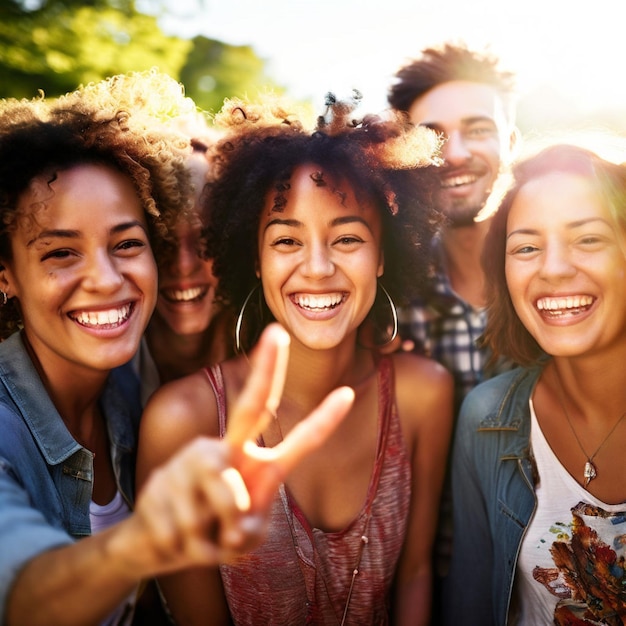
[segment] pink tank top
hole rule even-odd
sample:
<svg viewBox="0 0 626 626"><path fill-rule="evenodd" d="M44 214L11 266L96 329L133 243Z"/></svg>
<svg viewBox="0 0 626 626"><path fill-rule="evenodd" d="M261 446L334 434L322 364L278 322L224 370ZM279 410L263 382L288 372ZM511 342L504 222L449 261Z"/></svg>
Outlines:
<svg viewBox="0 0 626 626"><path fill-rule="evenodd" d="M364 505L354 521L340 532L326 532L311 527L283 484L271 507L267 538L262 545L233 564L221 566L220 570L227 600L235 625L246 626L302 625L306 624L335 625L383 625L389 622L390 589L406 532L411 488L411 470L409 456L401 431L394 394L393 364L390 358L382 358L378 366L379 404L378 439L376 458ZM225 392L220 367L215 366L206 370L218 403L221 436L226 429ZM352 575L358 563L358 574Z"/></svg>

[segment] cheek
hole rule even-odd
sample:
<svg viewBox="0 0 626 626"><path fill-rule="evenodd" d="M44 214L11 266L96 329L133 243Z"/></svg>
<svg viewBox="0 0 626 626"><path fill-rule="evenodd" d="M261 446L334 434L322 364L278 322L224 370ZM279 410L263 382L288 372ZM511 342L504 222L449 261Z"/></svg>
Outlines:
<svg viewBox="0 0 626 626"><path fill-rule="evenodd" d="M525 309L528 303L528 299L526 296L527 281L521 269L515 263L505 262L505 275L508 292L516 312L519 316L523 318Z"/></svg>

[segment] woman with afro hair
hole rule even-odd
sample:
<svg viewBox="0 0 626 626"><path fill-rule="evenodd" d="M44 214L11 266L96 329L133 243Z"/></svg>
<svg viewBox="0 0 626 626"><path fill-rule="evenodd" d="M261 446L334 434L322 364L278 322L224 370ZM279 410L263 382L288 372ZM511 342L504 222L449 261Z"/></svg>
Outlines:
<svg viewBox="0 0 626 626"><path fill-rule="evenodd" d="M381 346L395 338L397 322L395 305L411 297L426 278L429 240L436 225L430 202L439 141L431 131L410 126L402 117L353 116L360 93L344 102L328 94L325 113L312 126L282 102L269 96L257 105L229 100L214 122L226 135L211 148L212 173L205 199L210 215L205 241L219 282L218 297L239 312L234 330L239 356L160 388L147 406L140 435L139 482L189 440L199 435L223 436L250 368L247 355L265 325L277 321L290 335L290 347L283 398L269 409L259 440L269 457L319 400L337 387L350 386L356 395L350 412L326 442L283 481L272 503L264 542L251 552L218 568L198 568L159 579L162 589L178 624L359 624L427 624L430 616L431 553L452 422L452 384L449 374L432 360L407 354L385 355Z"/></svg>

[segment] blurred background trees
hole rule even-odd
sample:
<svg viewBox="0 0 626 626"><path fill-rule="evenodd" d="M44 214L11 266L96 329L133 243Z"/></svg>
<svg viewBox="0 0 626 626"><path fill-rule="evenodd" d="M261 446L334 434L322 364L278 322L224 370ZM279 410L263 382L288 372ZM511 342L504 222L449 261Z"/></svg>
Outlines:
<svg viewBox="0 0 626 626"><path fill-rule="evenodd" d="M145 70L156 67L184 84L187 93L202 109L212 112L218 111L226 97L249 95L252 99L260 89L270 86L279 93L285 91L265 74L265 62L248 46L233 46L201 36L188 40L165 34L158 25L158 15L139 12L135 0L0 0L0 97L32 98L41 91L50 98L71 91L79 85L120 73ZM151 8L161 12L167 10L164 3L153 0Z"/></svg>

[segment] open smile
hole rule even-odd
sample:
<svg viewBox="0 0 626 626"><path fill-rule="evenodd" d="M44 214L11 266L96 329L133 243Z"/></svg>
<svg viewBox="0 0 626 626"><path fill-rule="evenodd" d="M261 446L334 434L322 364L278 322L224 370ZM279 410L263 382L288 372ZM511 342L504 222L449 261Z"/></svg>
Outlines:
<svg viewBox="0 0 626 626"><path fill-rule="evenodd" d="M536 306L542 315L554 318L569 316L575 316L585 312L591 307L594 301L594 297L587 295L574 295L576 296L558 297L545 297L537 300Z"/></svg>
<svg viewBox="0 0 626 626"><path fill-rule="evenodd" d="M209 290L209 286L203 286L199 287L194 287L183 289L162 289L160 292L163 298L169 302L176 304L179 303L187 303L201 300L205 297Z"/></svg>
<svg viewBox="0 0 626 626"><path fill-rule="evenodd" d="M474 174L466 174L462 175L458 175L446 177L442 177L440 181L441 187L443 189L450 189L459 187L475 183L480 177Z"/></svg>
<svg viewBox="0 0 626 626"><path fill-rule="evenodd" d="M347 294L342 292L337 292L326 294L293 294L290 299L299 307L305 310L313 312L318 312L329 311L335 308L345 301Z"/></svg>
<svg viewBox="0 0 626 626"><path fill-rule="evenodd" d="M119 327L128 320L134 307L131 303L107 310L97 311L73 311L68 314L69 317L80 325L88 328L107 329L113 329Z"/></svg>

